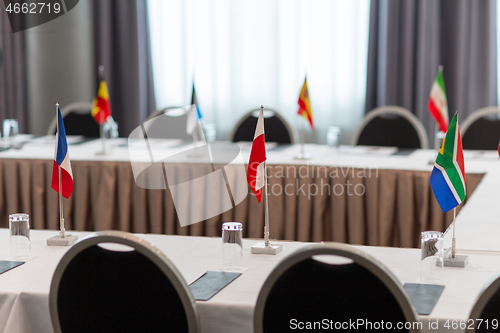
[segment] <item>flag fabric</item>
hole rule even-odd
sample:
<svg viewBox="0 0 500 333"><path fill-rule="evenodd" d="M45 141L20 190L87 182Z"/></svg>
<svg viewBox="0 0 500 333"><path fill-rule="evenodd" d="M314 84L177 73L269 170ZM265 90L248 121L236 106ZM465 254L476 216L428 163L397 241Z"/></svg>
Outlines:
<svg viewBox="0 0 500 333"><path fill-rule="evenodd" d="M458 114L455 114L448 128L447 132L440 149L430 177L430 184L434 194L442 210L446 212L460 204L465 198L466 193L465 178L465 170L463 153L461 137L458 124Z"/></svg>
<svg viewBox="0 0 500 333"><path fill-rule="evenodd" d="M72 193L74 187L72 171L69 157L67 140L63 120L60 109L58 107L58 130L56 134L55 154L54 158L52 179L51 186L58 194L59 192L59 165L61 168L62 192L62 196L68 199Z"/></svg>
<svg viewBox="0 0 500 333"><path fill-rule="evenodd" d="M93 101L92 109L91 114L98 124L102 124L107 121L108 117L111 116L111 110L110 106L108 88L106 82L102 80L99 85L99 90L98 88L97 97Z"/></svg>
<svg viewBox="0 0 500 333"><path fill-rule="evenodd" d="M442 132L446 132L448 127L449 121L447 101L446 92L445 88L443 75L442 71L442 67L440 66L436 77L431 89L429 98L427 106L430 113L439 126L439 127Z"/></svg>
<svg viewBox="0 0 500 333"><path fill-rule="evenodd" d="M498 149L499 157L500 155L500 143L499 141Z"/></svg>
<svg viewBox="0 0 500 333"><path fill-rule="evenodd" d="M202 117L199 107L196 95L194 83L193 84L192 93L191 104L191 108L188 114L187 120L186 131L188 134L192 134L197 124L200 120Z"/></svg>
<svg viewBox="0 0 500 333"><path fill-rule="evenodd" d="M314 129L312 114L312 110L311 107L310 102L307 85L307 79L305 78L298 100L299 108L297 113L305 118L309 123L312 129Z"/></svg>
<svg viewBox="0 0 500 333"><path fill-rule="evenodd" d="M262 189L265 185L266 180L265 177L265 163L266 159L265 139L264 126L263 109L261 108L256 128L253 142L251 150L248 168L247 177L248 184L249 184L259 203L261 202L262 194Z"/></svg>

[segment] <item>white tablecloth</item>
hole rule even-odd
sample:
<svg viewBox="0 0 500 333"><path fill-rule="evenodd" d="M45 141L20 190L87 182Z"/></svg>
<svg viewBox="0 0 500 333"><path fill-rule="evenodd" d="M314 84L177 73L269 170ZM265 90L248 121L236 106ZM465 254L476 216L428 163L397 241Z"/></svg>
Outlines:
<svg viewBox="0 0 500 333"><path fill-rule="evenodd" d="M0 332L17 333L52 332L48 304L48 298L51 279L58 262L68 249L64 247L46 247L46 239L54 235L55 231L32 230L32 252L39 257L12 270L0 275ZM253 332L253 313L258 294L265 280L277 263L304 244L299 242L283 242L284 250L276 256L250 254L250 247L257 241L244 239L243 265L250 268L233 282L207 302L195 302L199 313L202 332L207 333L236 332L240 333ZM484 284L500 271L500 253L472 251L467 253L470 257L470 263L466 269L444 268L444 278L449 280L442 294L430 316L420 316L424 332L451 332L443 327L447 320L467 320L473 305ZM148 235L137 235L151 242L168 256L180 271L187 283L191 283L206 271L221 269L221 238L173 236L146 234ZM359 248L379 260L393 272L401 283L418 282L420 271L420 250L379 247L360 247ZM8 229L0 229L0 256L9 254ZM441 324L441 330L431 330L428 323L437 321ZM77 233L80 239L88 233Z"/></svg>

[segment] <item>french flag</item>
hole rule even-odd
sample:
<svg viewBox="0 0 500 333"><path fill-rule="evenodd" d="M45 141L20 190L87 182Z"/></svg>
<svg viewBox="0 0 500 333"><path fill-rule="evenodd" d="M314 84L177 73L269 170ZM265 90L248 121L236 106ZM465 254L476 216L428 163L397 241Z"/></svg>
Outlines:
<svg viewBox="0 0 500 333"><path fill-rule="evenodd" d="M53 166L53 170L51 187L59 194L59 166L61 169L61 180L62 196L67 199L69 198L73 191L74 186L71 166L68 151L68 147L64 125L62 115L60 110L58 107L58 130L56 134L55 154Z"/></svg>
<svg viewBox="0 0 500 333"><path fill-rule="evenodd" d="M265 185L266 180L265 177L265 163L266 159L265 138L264 128L263 107L261 107L253 142L249 162L247 176L247 180L250 187L256 196L259 203L261 202L262 194L262 189Z"/></svg>

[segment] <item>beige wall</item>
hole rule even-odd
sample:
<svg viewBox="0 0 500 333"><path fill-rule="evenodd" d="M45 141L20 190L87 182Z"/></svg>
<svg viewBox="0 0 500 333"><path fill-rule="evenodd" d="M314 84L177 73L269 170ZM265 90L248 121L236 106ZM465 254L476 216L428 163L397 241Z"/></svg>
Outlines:
<svg viewBox="0 0 500 333"><path fill-rule="evenodd" d="M94 65L94 60L92 20L92 5L90 0L80 0L77 6L64 15L52 21L26 31L28 109L29 121L28 126L29 132L38 135L44 135L50 122L55 115L54 105L57 101L62 108L67 104L78 101L91 101L95 92L95 83L96 69Z"/></svg>

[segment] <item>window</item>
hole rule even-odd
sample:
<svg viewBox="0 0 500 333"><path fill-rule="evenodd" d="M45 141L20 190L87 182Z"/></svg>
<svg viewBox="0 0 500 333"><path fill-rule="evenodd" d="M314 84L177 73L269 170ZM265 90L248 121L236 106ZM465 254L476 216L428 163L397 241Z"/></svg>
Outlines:
<svg viewBox="0 0 500 333"><path fill-rule="evenodd" d="M295 129L303 119L296 115L299 92L306 74L316 130L306 132L308 142L325 142L327 126L341 126L343 142L347 142L364 115L366 82L369 16L369 0L325 0L261 0L243 1L221 0L148 0L156 100L158 108L186 105L190 103L192 82L194 78L199 105L205 122L216 124L218 139L225 139L233 126L243 114L262 105L278 110Z"/></svg>

